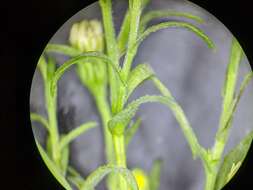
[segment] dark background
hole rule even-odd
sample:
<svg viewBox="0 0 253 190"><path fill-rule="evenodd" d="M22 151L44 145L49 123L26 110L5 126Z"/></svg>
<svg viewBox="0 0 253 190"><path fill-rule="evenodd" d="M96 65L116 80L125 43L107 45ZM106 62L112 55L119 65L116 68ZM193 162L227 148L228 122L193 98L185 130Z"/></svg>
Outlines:
<svg viewBox="0 0 253 190"><path fill-rule="evenodd" d="M37 190L41 189L45 190L52 189L62 189L43 163L35 146L33 138L32 131L28 126L30 126L29 115L29 96L32 77L36 66L37 60L43 49L51 37L63 23L74 14L92 2L87 0L43 0L31 1L14 2L10 0L8 4L1 4L1 9L7 10L7 29L5 24L1 23L1 30L7 34L1 35L1 41L7 40L5 45L1 43L1 58L3 56L1 63L1 73L0 77L1 81L2 96L1 100L2 106L0 118L1 124L1 162L1 189ZM245 52L250 62L253 63L253 33L250 27L253 17L253 12L251 9L251 1L231 1L225 5L221 5L221 1L215 0L205 0L207 1L192 0L192 2L202 7L215 16L237 37ZM253 162L253 146L240 170L230 183L223 189L231 189L235 190L244 189L251 189L250 186L253 186L252 174ZM1 20L5 20L4 16Z"/></svg>

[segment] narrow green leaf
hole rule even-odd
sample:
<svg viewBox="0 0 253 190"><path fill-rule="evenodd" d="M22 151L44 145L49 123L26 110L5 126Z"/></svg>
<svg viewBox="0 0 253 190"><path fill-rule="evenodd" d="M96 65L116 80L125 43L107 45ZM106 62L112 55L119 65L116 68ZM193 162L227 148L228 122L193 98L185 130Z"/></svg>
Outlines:
<svg viewBox="0 0 253 190"><path fill-rule="evenodd" d="M162 95L169 97L174 100L174 98L168 88L156 77L152 77L152 79L151 77L152 81L156 87L160 92Z"/></svg>
<svg viewBox="0 0 253 190"><path fill-rule="evenodd" d="M60 142L60 148L62 149L66 146L72 141L79 136L84 133L88 130L92 128L96 127L97 123L93 122L90 122L86 123L74 129L67 134L68 135L63 136Z"/></svg>
<svg viewBox="0 0 253 190"><path fill-rule="evenodd" d="M47 130L49 130L49 126L48 122L44 117L40 115L35 113L31 113L30 116L31 120L34 121L41 123Z"/></svg>
<svg viewBox="0 0 253 190"><path fill-rule="evenodd" d="M138 118L131 127L126 130L125 139L125 143L127 147L128 145L131 141L133 137L137 131L140 126L141 122L141 118Z"/></svg>
<svg viewBox="0 0 253 190"><path fill-rule="evenodd" d="M47 63L44 56L42 54L40 58L39 57L38 65L37 65L41 73L43 80L46 81L47 77Z"/></svg>
<svg viewBox="0 0 253 190"><path fill-rule="evenodd" d="M132 190L138 190L138 187L134 177L132 174L133 173L126 168L125 168L112 165L106 165L98 168L90 174L82 185L81 190L89 190L95 188L96 185L107 175L112 172L118 173L118 174L122 175L131 189Z"/></svg>
<svg viewBox="0 0 253 190"><path fill-rule="evenodd" d="M56 68L56 63L54 59L55 58L53 58L50 56L48 56L47 72L47 83L49 81L53 78Z"/></svg>
<svg viewBox="0 0 253 190"><path fill-rule="evenodd" d="M61 154L61 169L65 177L66 175L66 174L69 162L69 146L65 146L61 151L62 151Z"/></svg>
<svg viewBox="0 0 253 190"><path fill-rule="evenodd" d="M138 46L142 41L152 33L153 33L162 29L164 29L174 27L184 28L195 33L198 36L207 44L209 48L214 48L215 46L211 39L200 29L197 27L189 23L185 22L174 22L170 21L172 22L165 22L158 24L152 26L148 28L141 34L140 35L136 42L134 46Z"/></svg>
<svg viewBox="0 0 253 190"><path fill-rule="evenodd" d="M118 48L120 53L124 51L126 47L128 39L130 27L130 16L129 11L127 11L122 25L120 31L120 33L119 33L117 41L118 41Z"/></svg>
<svg viewBox="0 0 253 190"><path fill-rule="evenodd" d="M51 139L52 141L50 134L48 134L46 141L46 151L49 158L52 158L52 153L53 155L52 150L52 144Z"/></svg>
<svg viewBox="0 0 253 190"><path fill-rule="evenodd" d="M184 134L188 141L194 157L194 159L198 153L204 159L205 159L204 154L203 156L204 151L201 146L200 146L196 137L187 119L186 118L182 109L172 98L167 96L151 95L145 95L132 102L123 110L117 114L109 121L108 125L110 130L112 134L118 135L122 134L123 131L124 133L125 128L135 114L141 104L149 102L157 102L161 103L165 105L172 110L173 113L178 122L181 127Z"/></svg>
<svg viewBox="0 0 253 190"><path fill-rule="evenodd" d="M140 32L143 32L145 29L148 23L154 19L164 18L173 17L179 17L186 18L192 20L193 20L199 23L203 23L205 21L200 17L196 16L190 13L174 11L175 10L153 10L155 11L150 11L144 15L141 19L140 28Z"/></svg>
<svg viewBox="0 0 253 190"><path fill-rule="evenodd" d="M39 151L44 161L48 168L54 176L64 188L68 190L72 190L71 186L70 185L63 175L59 168L57 167L53 161L49 158L47 154L43 149L37 140L36 139L36 143Z"/></svg>
<svg viewBox="0 0 253 190"><path fill-rule="evenodd" d="M126 127L129 123L132 118L135 114L141 104L149 102L162 102L167 100L166 97L160 96L154 96L146 95L137 99L132 102L124 109L120 112L115 115L109 122L108 124L109 128L113 135L114 134L118 134L124 132L125 129L122 129L117 126L124 127ZM120 124L122 125L117 125Z"/></svg>
<svg viewBox="0 0 253 190"><path fill-rule="evenodd" d="M82 183L84 183L84 179L73 167L69 166L67 170L68 172L68 177L67 177L69 181L73 183L78 189L82 189L81 188Z"/></svg>
<svg viewBox="0 0 253 190"><path fill-rule="evenodd" d="M127 90L126 101L130 95L131 95L135 88L139 86L140 84L154 75L154 73L152 69L149 65L145 64L139 64L130 72L129 77L127 81Z"/></svg>
<svg viewBox="0 0 253 190"><path fill-rule="evenodd" d="M88 52L90 53L85 53L75 57L67 61L57 69L53 78L51 82L51 91L52 95L54 95L56 91L57 86L57 82L67 69L69 69L72 65L82 63L80 64L85 64L91 62L96 62L96 60L101 60L101 64L106 63L108 63L116 72L114 73L118 74L118 78L119 77L121 82L125 85L122 79L117 66L115 66L108 56L105 55L105 54L98 52Z"/></svg>
<svg viewBox="0 0 253 190"><path fill-rule="evenodd" d="M149 176L149 184L150 190L159 190L160 182L161 171L162 165L162 160L158 159L159 160L155 160L152 166Z"/></svg>
<svg viewBox="0 0 253 190"><path fill-rule="evenodd" d="M123 23L120 30L118 37L118 47L120 54L126 49L128 39L130 28L130 15L129 11L127 11L123 21ZM143 0L142 5L142 9L146 8L145 7L149 2L149 0Z"/></svg>
<svg viewBox="0 0 253 190"><path fill-rule="evenodd" d="M138 39L139 31L139 23L142 11L142 9L143 1L137 0L131 0L133 1L129 1L129 7L130 21L131 25L130 23L129 35L130 33L128 40L127 46L129 47L133 47L134 48L127 48L126 53L125 60L124 58L122 72L123 79L127 80L131 67L134 57L137 51L137 49L138 48L134 47L135 41Z"/></svg>
<svg viewBox="0 0 253 190"><path fill-rule="evenodd" d="M143 9L149 4L150 0L142 0L142 9Z"/></svg>
<svg viewBox="0 0 253 190"><path fill-rule="evenodd" d="M239 169L245 158L247 154L249 149L252 142L253 136L253 131L247 135L241 142L226 155L220 168L218 174L215 186L215 190L219 190L221 189L229 182Z"/></svg>
<svg viewBox="0 0 253 190"><path fill-rule="evenodd" d="M186 117L184 112L180 105L176 102L170 91L166 87L158 78L154 77L152 77L152 80L154 84L161 93L163 96L168 97L168 99L174 104L167 104L170 109L174 115L179 124L183 132L183 133L187 140L191 149L193 156L193 158L196 158L197 154L204 162L207 162L208 158L206 150L198 143L198 140L189 122Z"/></svg>
<svg viewBox="0 0 253 190"><path fill-rule="evenodd" d="M67 56L74 57L79 55L83 53L77 49L67 45L61 44L48 44L45 49L45 52L50 52L63 54Z"/></svg>
<svg viewBox="0 0 253 190"><path fill-rule="evenodd" d="M240 45L237 40L233 37L230 53L230 60L227 68L225 81L224 83L223 92L224 90L223 99L223 105L218 132L217 131L216 138L217 140L225 143L227 141L228 135L228 131L229 127L228 122L233 118L231 118L234 111L233 110L233 106L235 106L236 108L235 101L235 92L237 79L239 68L240 63L243 55L243 50L242 50ZM240 98L241 97L239 97L238 102Z"/></svg>
<svg viewBox="0 0 253 190"><path fill-rule="evenodd" d="M249 83L253 78L253 72L248 73L244 78L243 81L240 86L239 92L235 98L234 99L231 106L231 110L230 108L227 113L228 117L225 123L225 125L222 132L227 129L230 128L230 127L232 123L233 117L237 107L244 92Z"/></svg>

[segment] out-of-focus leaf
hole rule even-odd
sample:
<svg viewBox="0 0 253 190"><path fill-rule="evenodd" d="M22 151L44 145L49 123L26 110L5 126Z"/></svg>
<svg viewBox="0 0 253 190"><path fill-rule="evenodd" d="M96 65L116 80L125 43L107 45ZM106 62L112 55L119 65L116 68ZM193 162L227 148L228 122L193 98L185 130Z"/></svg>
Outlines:
<svg viewBox="0 0 253 190"><path fill-rule="evenodd" d="M69 162L69 146L65 146L61 151L61 169L64 175L65 177L66 175L66 174Z"/></svg>
<svg viewBox="0 0 253 190"><path fill-rule="evenodd" d="M128 145L131 141L133 137L137 131L140 126L141 122L141 118L138 118L133 124L131 127L126 130L125 139L125 143L127 147Z"/></svg>
<svg viewBox="0 0 253 190"><path fill-rule="evenodd" d="M48 168L54 176L59 182L66 190L72 190L71 186L70 185L60 170L55 164L48 156L47 154L38 142L36 141L37 146L40 153L44 161Z"/></svg>
<svg viewBox="0 0 253 190"><path fill-rule="evenodd" d="M45 49L45 52L51 52L63 54L67 56L74 57L79 55L83 53L77 49L67 45L61 44L48 44Z"/></svg>
<svg viewBox="0 0 253 190"><path fill-rule="evenodd" d="M245 158L247 154L249 149L252 142L253 136L253 131L252 131L234 148L226 155L220 168L218 174L215 186L215 190L219 190L223 188L232 178L236 173L240 167Z"/></svg>
<svg viewBox="0 0 253 190"><path fill-rule="evenodd" d="M157 160L155 160L152 166L149 177L149 184L150 190L159 190L160 183L161 169L162 165L162 161L159 159Z"/></svg>
<svg viewBox="0 0 253 190"><path fill-rule="evenodd" d="M62 149L66 146L72 141L79 136L88 130L92 128L96 127L97 123L95 122L90 122L86 123L74 129L64 136L62 138L60 144L60 148Z"/></svg>
<svg viewBox="0 0 253 190"><path fill-rule="evenodd" d="M39 122L48 130L49 130L49 126L48 122L44 117L40 115L35 113L31 113L30 116L31 120L34 121Z"/></svg>
<svg viewBox="0 0 253 190"><path fill-rule="evenodd" d="M82 183L84 183L84 178L72 167L70 166L69 165L67 170L68 172L68 177L67 177L70 182L73 183L79 190L81 187Z"/></svg>
<svg viewBox="0 0 253 190"><path fill-rule="evenodd" d="M81 188L81 190L90 190L94 188L105 176L112 172L118 173L118 174L122 175L131 189L132 190L138 190L138 187L134 177L132 173L128 169L112 165L106 165L98 168L90 174L82 185Z"/></svg>

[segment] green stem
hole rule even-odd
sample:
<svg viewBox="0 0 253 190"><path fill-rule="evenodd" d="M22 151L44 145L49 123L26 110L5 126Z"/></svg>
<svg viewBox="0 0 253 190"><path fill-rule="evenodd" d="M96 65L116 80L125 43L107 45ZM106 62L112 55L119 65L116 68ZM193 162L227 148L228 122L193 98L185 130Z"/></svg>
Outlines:
<svg viewBox="0 0 253 190"><path fill-rule="evenodd" d="M113 135L113 141L115 154L116 160L116 165L125 168L127 168L126 159L125 143L125 139L123 134L121 135ZM118 176L119 178L119 189L121 190L125 190L127 189L127 185L125 180L122 176Z"/></svg>
<svg viewBox="0 0 253 190"><path fill-rule="evenodd" d="M51 144L52 156L52 157L56 164L58 164L60 167L60 161L61 153L59 147L59 136L57 120L57 114L56 116L57 110L57 106L56 97L52 97L50 89L50 82L46 80L44 81L45 87L45 98L48 115L49 131L49 136Z"/></svg>
<svg viewBox="0 0 253 190"><path fill-rule="evenodd" d="M117 165L122 167L126 167L126 158L125 154L126 156L125 147L125 142L124 135L119 135L121 136L115 135L113 135L114 148L115 152L116 162Z"/></svg>
<svg viewBox="0 0 253 190"><path fill-rule="evenodd" d="M208 172L206 175L206 177L205 190L214 190L215 186L216 178L217 174L213 171L214 172Z"/></svg>
<svg viewBox="0 0 253 190"><path fill-rule="evenodd" d="M134 45L136 41L138 36L140 19L141 13L142 12L141 7L141 1L139 0L133 0L131 4L131 1L129 6L130 20L130 28L128 42L128 47L134 47ZM123 65L123 79L125 79L126 80L130 71L133 60L136 53L137 48L136 47L134 48L128 48L127 50L125 59Z"/></svg>
<svg viewBox="0 0 253 190"><path fill-rule="evenodd" d="M105 37L107 52L107 54L115 65L119 66L119 55L117 42L115 32L112 15L112 5L111 0L99 0L99 3L101 8L103 20ZM113 103L116 102L117 98L117 86L118 86L117 82L117 78L115 74L115 72L111 66L109 66L108 69L109 74L110 92L110 96L111 104L115 104Z"/></svg>
<svg viewBox="0 0 253 190"><path fill-rule="evenodd" d="M106 89L104 88L101 93L97 93L95 96L96 102L97 107L102 119L104 135L105 151L107 162L110 164L114 162L114 156L113 147L112 136L107 126L108 121L111 119L111 115L109 106L107 102Z"/></svg>

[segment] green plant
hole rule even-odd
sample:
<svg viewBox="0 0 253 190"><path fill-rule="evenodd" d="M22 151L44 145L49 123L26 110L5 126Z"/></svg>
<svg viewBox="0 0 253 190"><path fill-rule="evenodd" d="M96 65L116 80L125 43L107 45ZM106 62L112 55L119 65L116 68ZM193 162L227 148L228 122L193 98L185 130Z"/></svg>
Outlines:
<svg viewBox="0 0 253 190"><path fill-rule="evenodd" d="M93 189L108 173L107 186L109 190L126 190L130 189L151 190L158 190L161 167L161 160L156 160L149 174L138 167L131 171L127 167L126 147L141 124L141 118L133 121L133 117L142 103L157 102L165 105L170 109L178 122L191 149L194 159L200 158L205 169L206 179L205 190L220 190L226 185L238 170L246 155L253 138L253 131L246 136L234 149L223 158L224 146L226 145L236 108L245 88L253 76L252 72L245 76L238 93L236 91L237 76L243 52L237 40L233 37L231 48L230 58L225 79L223 91L223 103L220 121L219 129L216 135L214 146L209 150L200 145L196 136L183 110L166 86L161 82L149 65L141 63L132 69L132 63L141 42L152 33L165 28L177 27L186 29L194 33L202 39L210 48L215 48L212 40L199 28L187 22L177 21L169 21L147 27L150 21L157 18L174 16L179 18L183 17L199 23L205 22L200 18L189 13L163 10L142 13L148 3L148 0L129 0L129 6L119 33L116 37L112 15L112 5L111 0L99 0L103 18L104 33L99 21L82 21L73 25L70 34L70 45L56 44L49 44L45 50L45 54L52 52L61 53L71 58L55 70L55 64L50 56L47 65L45 58L41 57L38 65L43 77L48 117L48 121L37 114L32 114L31 119L41 122L49 131L47 152L37 143L43 158L52 172L63 186L67 189L71 189L69 181L80 190ZM60 136L57 129L56 108L57 82L68 68L76 64L76 71L80 80L93 96L102 121L105 147L106 165L102 166L96 170L84 180L67 162L69 142L89 128L95 126L95 123L88 123L64 136ZM146 80L151 80L161 94L156 95L146 95L128 103L128 99L137 87ZM132 123L131 127L127 126Z"/></svg>

